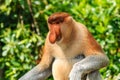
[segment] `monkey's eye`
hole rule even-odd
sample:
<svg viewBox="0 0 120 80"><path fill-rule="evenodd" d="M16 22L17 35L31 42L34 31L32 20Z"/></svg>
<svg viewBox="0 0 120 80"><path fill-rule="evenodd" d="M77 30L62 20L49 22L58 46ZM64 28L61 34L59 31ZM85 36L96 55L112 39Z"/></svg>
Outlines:
<svg viewBox="0 0 120 80"><path fill-rule="evenodd" d="M56 22L56 24L59 24L61 22Z"/></svg>

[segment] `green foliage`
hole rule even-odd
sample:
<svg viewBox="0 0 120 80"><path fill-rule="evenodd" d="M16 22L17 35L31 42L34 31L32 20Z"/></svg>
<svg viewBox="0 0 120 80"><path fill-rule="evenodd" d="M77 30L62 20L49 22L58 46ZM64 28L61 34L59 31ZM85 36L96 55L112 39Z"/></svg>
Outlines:
<svg viewBox="0 0 120 80"><path fill-rule="evenodd" d="M55 12L60 12L62 11L70 13L77 21L82 23L86 25L90 31L101 45L110 59L110 65L107 67L101 70L101 71L103 78L106 78L106 80L118 80L118 76L120 76L120 24L120 9L119 4L120 6L120 1L118 0L53 0L23 0L0 0L0 72L4 74L0 74L0 80L16 80L22 75L29 70L35 65L35 61L38 57L39 51L38 47L40 47L44 44L45 38L46 35L48 30L46 21L49 15ZM49 80L52 80L52 78L49 78Z"/></svg>

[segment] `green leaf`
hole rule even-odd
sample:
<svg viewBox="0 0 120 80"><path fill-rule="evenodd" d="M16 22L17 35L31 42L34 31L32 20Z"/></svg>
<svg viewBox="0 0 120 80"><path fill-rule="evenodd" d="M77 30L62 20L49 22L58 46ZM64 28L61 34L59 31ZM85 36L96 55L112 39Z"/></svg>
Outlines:
<svg viewBox="0 0 120 80"><path fill-rule="evenodd" d="M11 0L5 0L5 4L6 6L11 5L9 4L13 1Z"/></svg>
<svg viewBox="0 0 120 80"><path fill-rule="evenodd" d="M19 38L21 34L22 28L19 28L21 29L17 30L16 34L16 38Z"/></svg>
<svg viewBox="0 0 120 80"><path fill-rule="evenodd" d="M96 28L94 28L98 31L96 32L103 33L104 33L106 29L104 28L106 27L100 26L96 26Z"/></svg>

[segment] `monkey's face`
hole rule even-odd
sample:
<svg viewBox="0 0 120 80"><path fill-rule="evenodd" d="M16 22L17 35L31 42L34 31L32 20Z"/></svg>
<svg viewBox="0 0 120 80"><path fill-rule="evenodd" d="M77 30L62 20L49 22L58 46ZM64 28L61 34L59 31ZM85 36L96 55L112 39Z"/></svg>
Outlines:
<svg viewBox="0 0 120 80"><path fill-rule="evenodd" d="M49 40L51 43L55 43L56 41L60 41L63 36L66 35L65 33L70 31L69 23L70 24L72 19L69 15L69 14L62 12L64 13L56 13L52 15L48 18L48 27L50 32L49 36Z"/></svg>
<svg viewBox="0 0 120 80"><path fill-rule="evenodd" d="M60 29L60 25L56 24L49 24L49 29L50 33L49 36L49 40L51 43L55 43L55 42L60 40L62 37L61 30Z"/></svg>

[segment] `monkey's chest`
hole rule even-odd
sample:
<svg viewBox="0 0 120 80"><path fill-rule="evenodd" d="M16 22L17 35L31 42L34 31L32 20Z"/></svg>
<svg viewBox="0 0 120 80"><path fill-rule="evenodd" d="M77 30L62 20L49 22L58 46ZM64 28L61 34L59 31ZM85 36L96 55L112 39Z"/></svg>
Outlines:
<svg viewBox="0 0 120 80"><path fill-rule="evenodd" d="M68 80L68 77L71 70L74 64L78 62L82 59L84 58L81 56L77 56L79 57L76 57L72 59L55 59L55 61L53 63L52 67L52 71L54 79L55 80Z"/></svg>
<svg viewBox="0 0 120 80"><path fill-rule="evenodd" d="M62 59L55 59L55 61L53 63L52 67L52 71L54 79L55 80L68 80L68 77L73 64L73 63L68 62L68 60Z"/></svg>

